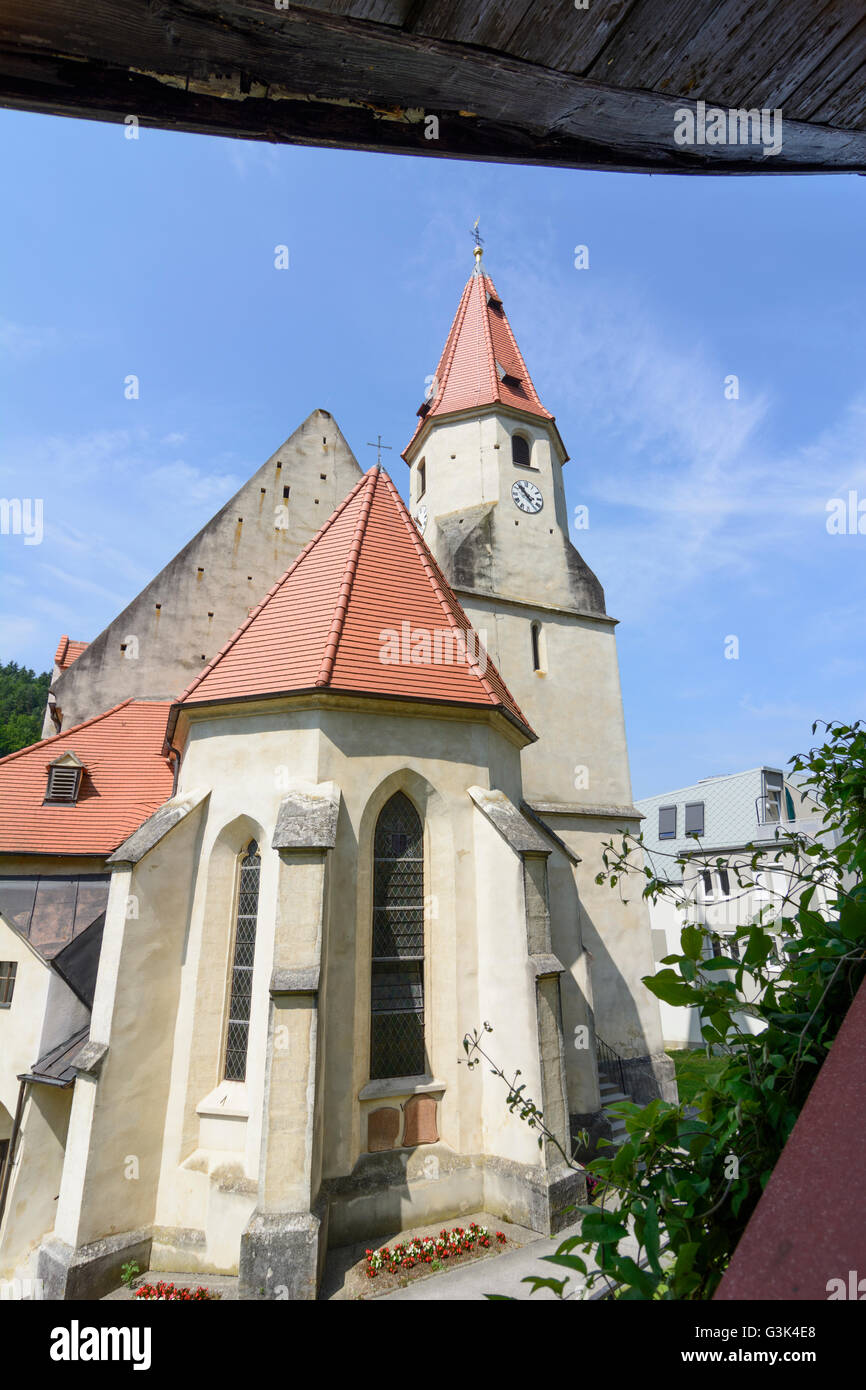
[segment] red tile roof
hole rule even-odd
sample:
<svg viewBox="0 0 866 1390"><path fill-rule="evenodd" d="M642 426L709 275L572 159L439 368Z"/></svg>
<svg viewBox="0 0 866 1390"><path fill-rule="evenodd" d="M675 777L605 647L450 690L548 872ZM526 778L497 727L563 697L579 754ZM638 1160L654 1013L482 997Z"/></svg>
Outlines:
<svg viewBox="0 0 866 1390"><path fill-rule="evenodd" d="M419 410L421 418L413 436L413 441L428 417L501 404L553 422L554 417L542 404L533 384L492 280L479 269L471 275L465 287L435 375L432 393Z"/></svg>
<svg viewBox="0 0 866 1390"><path fill-rule="evenodd" d="M470 654L474 635L470 622L427 548L387 473L376 464L361 480L237 632L179 698L179 704L190 705L317 689L500 708L532 735L527 721L483 650L480 663L472 666L465 655L449 662L446 655L453 631L469 634ZM399 661L388 661L388 633L400 636ZM429 650L425 651L421 634L428 634ZM418 661L412 662L412 639Z"/></svg>
<svg viewBox="0 0 866 1390"><path fill-rule="evenodd" d="M72 640L66 635L62 635L54 659L56 665L64 672L85 650L90 645L86 642Z"/></svg>
<svg viewBox="0 0 866 1390"><path fill-rule="evenodd" d="M173 772L170 763L161 755L170 703L127 700L101 715L0 759L0 852L69 855L105 855L114 850L172 794ZM74 752L86 768L76 804L44 805L49 763L65 752Z"/></svg>

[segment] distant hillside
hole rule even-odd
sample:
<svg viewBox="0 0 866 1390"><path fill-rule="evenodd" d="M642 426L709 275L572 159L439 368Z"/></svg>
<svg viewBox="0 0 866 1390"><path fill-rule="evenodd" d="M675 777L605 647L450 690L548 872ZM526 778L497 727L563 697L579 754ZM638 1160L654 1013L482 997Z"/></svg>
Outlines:
<svg viewBox="0 0 866 1390"><path fill-rule="evenodd" d="M15 661L0 665L0 757L40 740L45 707L50 680L50 673L45 672L37 676L33 670L20 667Z"/></svg>

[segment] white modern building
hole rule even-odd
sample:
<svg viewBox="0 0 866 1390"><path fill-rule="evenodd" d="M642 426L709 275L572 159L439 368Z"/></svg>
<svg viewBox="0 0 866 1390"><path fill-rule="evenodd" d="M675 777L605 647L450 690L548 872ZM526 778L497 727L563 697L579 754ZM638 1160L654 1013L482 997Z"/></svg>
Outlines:
<svg viewBox="0 0 866 1390"><path fill-rule="evenodd" d="M734 933L763 911L765 919L792 916L796 908L796 882L792 876L793 856L785 850L785 840L794 833L827 839L822 808L802 785L802 776L763 765L746 771L705 778L690 786L639 800L634 803L644 816L642 828L648 863L658 877L675 886L675 896L665 895L649 905L653 954L657 970L665 956L681 952L680 936L683 925L694 922L708 929L707 955L722 953L739 959ZM661 1003L662 1027L666 1047L701 1046L700 1022L696 1010ZM767 847L754 870L747 846ZM819 910L827 911L826 892L819 886L813 905Z"/></svg>

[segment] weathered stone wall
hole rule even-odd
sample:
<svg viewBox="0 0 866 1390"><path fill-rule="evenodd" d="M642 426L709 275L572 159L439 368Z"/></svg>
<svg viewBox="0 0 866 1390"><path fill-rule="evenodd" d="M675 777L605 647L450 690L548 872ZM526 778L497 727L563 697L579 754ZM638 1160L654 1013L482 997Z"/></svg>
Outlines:
<svg viewBox="0 0 866 1390"><path fill-rule="evenodd" d="M209 522L53 683L49 704L56 703L65 730L131 696L139 699L172 698L180 693L219 650L309 542L361 476L361 470L331 415L317 409ZM44 737L57 732L56 724L46 710Z"/></svg>

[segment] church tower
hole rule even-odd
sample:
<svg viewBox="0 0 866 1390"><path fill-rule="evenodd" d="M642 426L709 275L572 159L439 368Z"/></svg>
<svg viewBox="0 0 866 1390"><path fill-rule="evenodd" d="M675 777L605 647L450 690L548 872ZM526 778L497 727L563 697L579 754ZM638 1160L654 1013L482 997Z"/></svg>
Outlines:
<svg viewBox="0 0 866 1390"><path fill-rule="evenodd" d="M410 508L418 527L496 665L539 737L521 756L524 797L581 860L582 937L593 958L593 995L597 1028L604 1041L627 1058L642 1058L661 1088L670 1091L671 1065L663 1053L657 1004L640 980L654 970L648 914L641 901L625 903L606 886L595 885L604 842L624 829L638 832L641 817L633 805L615 638L616 620L606 613L603 587L571 542L563 473L569 458L555 420L536 390L509 322L502 298L483 266L481 246L475 246L475 268L466 285L414 433L402 457L410 468Z"/></svg>

